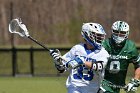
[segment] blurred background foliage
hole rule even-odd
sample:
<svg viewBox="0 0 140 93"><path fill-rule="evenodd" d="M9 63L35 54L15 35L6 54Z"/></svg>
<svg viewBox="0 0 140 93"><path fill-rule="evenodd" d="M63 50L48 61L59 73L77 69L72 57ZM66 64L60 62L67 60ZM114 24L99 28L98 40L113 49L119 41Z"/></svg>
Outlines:
<svg viewBox="0 0 140 93"><path fill-rule="evenodd" d="M117 20L123 20L129 23L130 27L130 33L129 38L136 42L137 45L140 45L140 30L139 32L140 26L140 0L0 0L0 48L2 47L6 48L13 45L17 47L24 48L31 48L32 46L37 47L35 43L25 38L25 40L17 35L10 34L8 31L8 25L11 19L21 17L24 24L26 24L28 29L31 36L40 41L48 46L57 48L58 46L65 47L70 47L75 44L80 42L83 40L81 36L81 27L83 23L88 22L96 22L101 24L104 28L107 34L106 38L110 36L110 29L113 22ZM0 93L19 93L19 91L22 93L37 93L41 91L44 92L53 93L58 90L62 93L65 93L66 90L64 84L66 77L62 78L55 78L49 77L51 78L30 78L32 79L27 78L21 79L23 78L0 78L1 86ZM57 71L54 67L53 61L48 52L36 51L34 54L34 75L55 76L60 76ZM17 76L21 74L27 74L27 75L31 73L30 60L30 52L17 52L16 72ZM0 76L12 76L12 59L13 51L0 51ZM133 65L130 65L129 70L126 81L128 82L133 75ZM61 51L63 55L67 51ZM69 73L65 73L61 75L66 75ZM55 91L54 89L55 86ZM120 92L123 93L125 92Z"/></svg>
<svg viewBox="0 0 140 93"><path fill-rule="evenodd" d="M1 37L0 41L0 45L3 46L11 45L11 43L14 43L15 47L17 45L34 45L34 43L29 40L26 40L14 34L14 38L12 42L11 38L11 34L8 31L8 25L11 19L14 18L21 17L24 23L26 24L31 36L32 36L38 40L49 45L72 45L78 43L82 40L80 30L81 32L81 27L84 22L97 22L103 25L103 26L106 31L107 35L106 37L110 37L110 29L113 22L117 20L123 20L129 23L131 32L129 38L133 40L138 44L140 43L139 34L140 36L140 30L139 32L140 26L140 14L139 9L140 11L140 5L139 7L140 0L0 0L0 37Z"/></svg>

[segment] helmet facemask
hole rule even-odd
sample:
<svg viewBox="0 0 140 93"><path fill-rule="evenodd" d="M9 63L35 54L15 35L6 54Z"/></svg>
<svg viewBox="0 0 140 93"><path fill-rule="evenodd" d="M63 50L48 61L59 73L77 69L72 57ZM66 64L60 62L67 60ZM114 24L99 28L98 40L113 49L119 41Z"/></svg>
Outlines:
<svg viewBox="0 0 140 93"><path fill-rule="evenodd" d="M90 32L90 36L89 37L91 41L99 45L101 45L103 40L105 39L105 35L103 34L92 32Z"/></svg>
<svg viewBox="0 0 140 93"><path fill-rule="evenodd" d="M112 30L112 37L114 41L118 44L119 44L128 38L129 32L130 31L122 31Z"/></svg>

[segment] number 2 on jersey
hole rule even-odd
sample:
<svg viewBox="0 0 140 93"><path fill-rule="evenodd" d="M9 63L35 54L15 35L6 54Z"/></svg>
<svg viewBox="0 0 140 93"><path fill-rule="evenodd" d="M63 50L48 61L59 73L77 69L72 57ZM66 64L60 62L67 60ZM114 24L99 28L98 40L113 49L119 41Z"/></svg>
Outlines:
<svg viewBox="0 0 140 93"><path fill-rule="evenodd" d="M89 81L91 81L92 80L94 75L92 70L88 70L87 68L80 66L77 71L77 72L78 73L73 75L74 79L83 79Z"/></svg>

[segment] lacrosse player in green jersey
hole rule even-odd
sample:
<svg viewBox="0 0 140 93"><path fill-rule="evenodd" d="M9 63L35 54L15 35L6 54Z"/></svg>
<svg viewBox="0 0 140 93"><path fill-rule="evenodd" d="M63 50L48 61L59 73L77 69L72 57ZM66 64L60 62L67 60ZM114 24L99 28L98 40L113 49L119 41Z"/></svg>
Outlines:
<svg viewBox="0 0 140 93"><path fill-rule="evenodd" d="M134 42L128 39L129 31L129 27L128 23L127 23L123 21L117 21L113 23L111 31L112 31L112 33L111 38L106 39L103 43L103 45L108 52L110 56L108 60L108 62L105 70L104 79L102 82L101 87L102 92L105 93L120 93L120 89L123 88L127 91L125 92L135 92L140 84L140 56L138 50L137 50L135 45ZM128 67L130 63L133 63L135 69L134 76L127 85L125 85L125 81L127 73Z"/></svg>

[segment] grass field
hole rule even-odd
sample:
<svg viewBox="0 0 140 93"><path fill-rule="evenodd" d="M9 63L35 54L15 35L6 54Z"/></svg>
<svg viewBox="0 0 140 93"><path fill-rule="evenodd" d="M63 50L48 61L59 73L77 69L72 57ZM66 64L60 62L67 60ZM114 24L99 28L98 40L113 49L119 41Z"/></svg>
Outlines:
<svg viewBox="0 0 140 93"><path fill-rule="evenodd" d="M57 77L14 77L16 78L12 77L0 77L0 93L59 93L57 92L62 93L66 93L65 82L66 78L62 77L61 78L59 77L55 78Z"/></svg>
<svg viewBox="0 0 140 93"><path fill-rule="evenodd" d="M0 77L0 93L67 93L67 91L65 85L66 77ZM140 93L140 87L137 92L138 93ZM122 89L121 93L125 93Z"/></svg>

